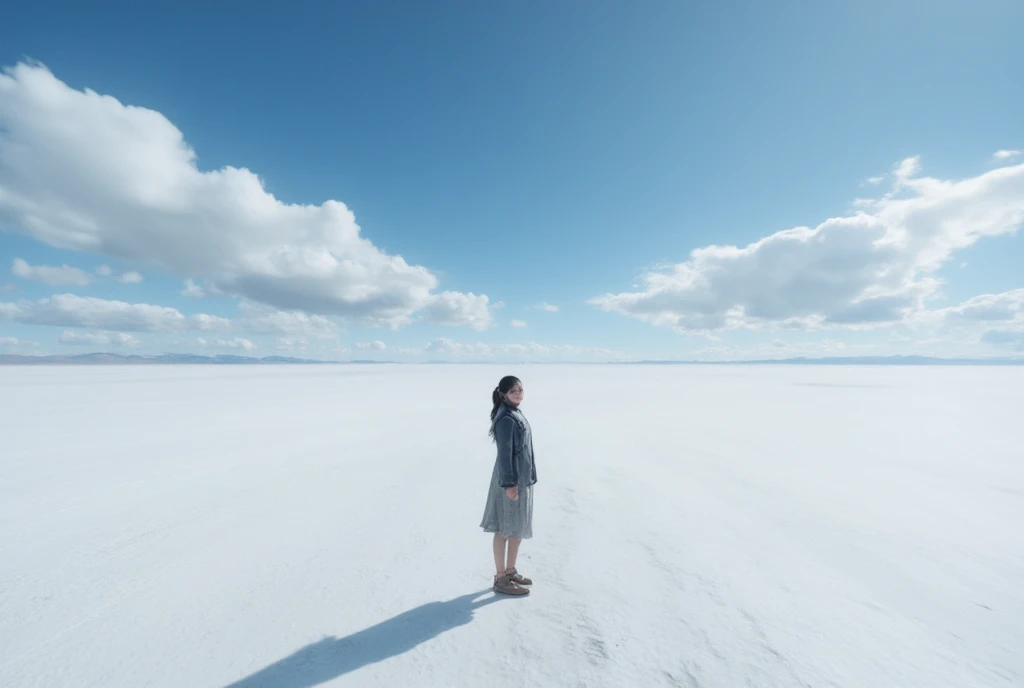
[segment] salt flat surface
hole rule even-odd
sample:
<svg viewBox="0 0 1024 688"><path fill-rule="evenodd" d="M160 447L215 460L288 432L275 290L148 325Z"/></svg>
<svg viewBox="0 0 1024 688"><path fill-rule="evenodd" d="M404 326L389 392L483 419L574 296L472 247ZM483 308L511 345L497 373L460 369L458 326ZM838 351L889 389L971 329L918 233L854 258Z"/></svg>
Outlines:
<svg viewBox="0 0 1024 688"><path fill-rule="evenodd" d="M0 368L0 687L304 688L314 686L589 686L982 688L1024 684L1024 368L493 366L149 367ZM486 436L489 391L506 371L523 377L539 463L534 540L524 543L520 569L538 581L529 599L496 601L490 593L490 540L478 527L495 451Z"/></svg>

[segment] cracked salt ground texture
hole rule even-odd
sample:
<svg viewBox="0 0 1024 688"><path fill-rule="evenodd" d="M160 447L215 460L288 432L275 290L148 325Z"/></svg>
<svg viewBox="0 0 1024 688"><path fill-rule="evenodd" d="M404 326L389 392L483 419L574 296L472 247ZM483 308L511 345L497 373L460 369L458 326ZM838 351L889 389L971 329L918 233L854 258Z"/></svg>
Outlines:
<svg viewBox="0 0 1024 688"><path fill-rule="evenodd" d="M517 366L138 367L0 368L0 684L6 688L305 688L313 686L582 686L994 688L1024 685L1024 467L1018 438L1024 411L1024 368ZM523 378L537 456L535 539L525 542L519 568L537 582L526 600L495 599L491 593L490 538L477 529L494 457L486 435L489 392L506 372Z"/></svg>

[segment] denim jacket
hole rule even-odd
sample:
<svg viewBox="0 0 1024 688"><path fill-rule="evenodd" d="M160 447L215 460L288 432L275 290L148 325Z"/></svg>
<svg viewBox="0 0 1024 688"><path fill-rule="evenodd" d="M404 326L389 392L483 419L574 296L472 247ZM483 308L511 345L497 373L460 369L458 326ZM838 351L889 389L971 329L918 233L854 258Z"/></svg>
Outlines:
<svg viewBox="0 0 1024 688"><path fill-rule="evenodd" d="M522 485L520 472L528 467L530 474L528 485L536 484L537 479L532 440L532 429L520 410L503 403L499 408L494 420L494 435L497 448L497 461L500 478L500 486L506 488Z"/></svg>

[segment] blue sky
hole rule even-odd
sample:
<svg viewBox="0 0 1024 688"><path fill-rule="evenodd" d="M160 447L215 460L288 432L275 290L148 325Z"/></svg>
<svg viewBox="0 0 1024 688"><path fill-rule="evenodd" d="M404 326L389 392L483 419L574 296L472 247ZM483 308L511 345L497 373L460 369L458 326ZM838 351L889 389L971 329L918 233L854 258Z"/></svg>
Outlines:
<svg viewBox="0 0 1024 688"><path fill-rule="evenodd" d="M1023 67L1024 4L1011 0L868 1L853 3L760 2L368 3L216 3L54 3L5 9L0 39L0 224L0 351L23 353L109 351L282 354L335 359L497 360L721 359L863 354L1006 355L1024 351L1024 184Z"/></svg>

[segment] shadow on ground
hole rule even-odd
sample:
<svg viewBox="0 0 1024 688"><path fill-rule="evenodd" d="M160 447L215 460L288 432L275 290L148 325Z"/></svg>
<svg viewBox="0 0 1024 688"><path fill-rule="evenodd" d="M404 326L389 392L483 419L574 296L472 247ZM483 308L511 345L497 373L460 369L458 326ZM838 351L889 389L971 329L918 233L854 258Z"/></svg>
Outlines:
<svg viewBox="0 0 1024 688"><path fill-rule="evenodd" d="M231 688L311 688L365 666L400 655L445 632L472 622L474 611L503 598L494 595L483 597L490 589L440 602L432 602L413 609L344 638L330 637L309 645L263 669L226 687Z"/></svg>

